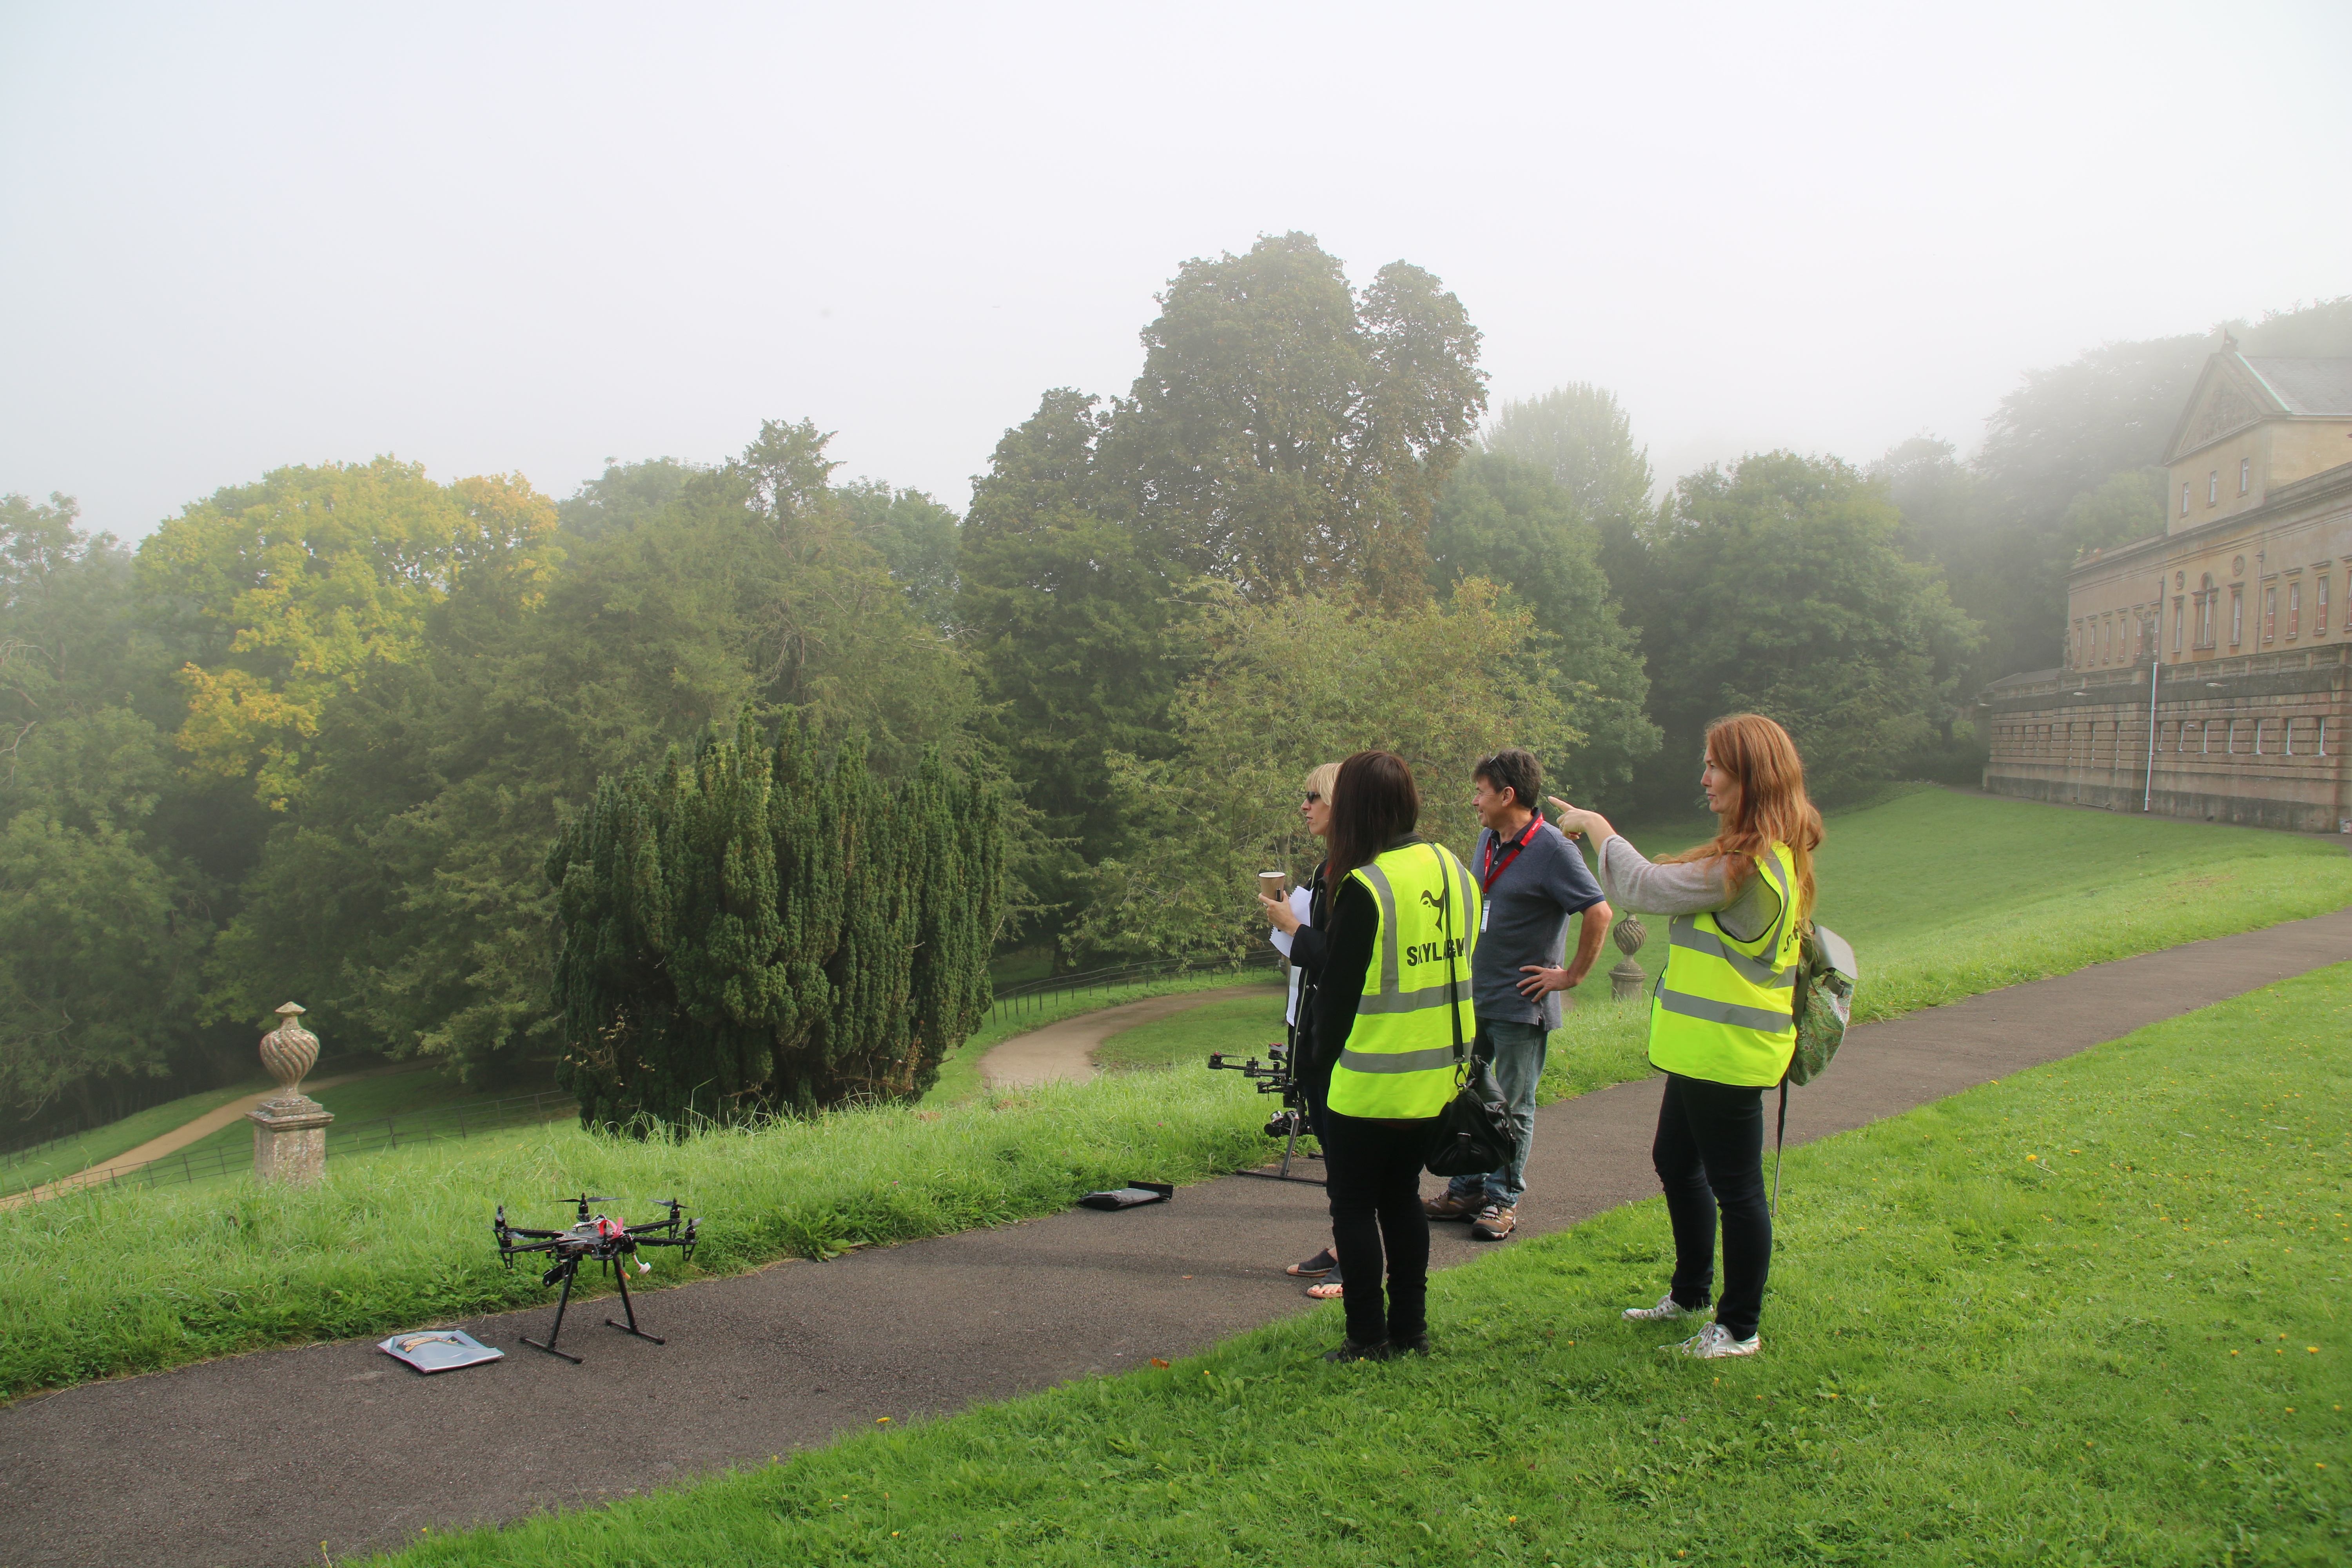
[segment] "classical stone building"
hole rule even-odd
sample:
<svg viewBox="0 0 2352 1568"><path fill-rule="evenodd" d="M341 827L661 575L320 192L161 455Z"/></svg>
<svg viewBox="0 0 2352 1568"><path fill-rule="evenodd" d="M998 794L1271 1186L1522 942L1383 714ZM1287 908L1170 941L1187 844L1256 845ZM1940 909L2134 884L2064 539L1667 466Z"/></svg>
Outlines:
<svg viewBox="0 0 2352 1568"><path fill-rule="evenodd" d="M2066 665L1997 681L1979 700L1991 752L1984 784L1994 793L2308 831L2352 831L2352 776L2346 761L2352 721L2352 360L2247 357L2228 338L2209 361L2168 446L2167 532L2088 557L2069 574Z"/></svg>

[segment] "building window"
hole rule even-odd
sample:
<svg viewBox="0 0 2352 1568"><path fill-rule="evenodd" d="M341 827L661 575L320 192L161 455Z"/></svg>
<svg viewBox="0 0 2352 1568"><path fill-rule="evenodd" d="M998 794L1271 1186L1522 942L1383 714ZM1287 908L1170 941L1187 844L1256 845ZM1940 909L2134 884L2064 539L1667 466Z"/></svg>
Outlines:
<svg viewBox="0 0 2352 1568"><path fill-rule="evenodd" d="M2266 644L2273 640L2276 634L2277 590L2274 585L2264 589L2263 605L2263 641Z"/></svg>
<svg viewBox="0 0 2352 1568"><path fill-rule="evenodd" d="M2184 482L2181 489L2180 513L2183 517L2189 514L2189 508L2190 487L2188 482Z"/></svg>
<svg viewBox="0 0 2352 1568"><path fill-rule="evenodd" d="M2219 489L2219 470L2215 469L2209 473L2209 487L2208 506L2218 504Z"/></svg>
<svg viewBox="0 0 2352 1568"><path fill-rule="evenodd" d="M2302 584L2300 579L2288 584L2288 597L2286 636L2290 640L2298 638L2302 599Z"/></svg>
<svg viewBox="0 0 2352 1568"><path fill-rule="evenodd" d="M2325 636L2328 628L2328 577L2323 574L2316 578L2314 620L2314 636Z"/></svg>
<svg viewBox="0 0 2352 1568"><path fill-rule="evenodd" d="M2240 470L2238 493L2242 496L2250 491L2251 458L2242 458Z"/></svg>
<svg viewBox="0 0 2352 1568"><path fill-rule="evenodd" d="M2173 599L2173 651L2177 658L2182 650L2183 623L2185 616L2184 600L2179 595Z"/></svg>
<svg viewBox="0 0 2352 1568"><path fill-rule="evenodd" d="M2242 645L2242 620L2243 602L2242 587L2232 586L2231 594L2230 640L2232 647Z"/></svg>
<svg viewBox="0 0 2352 1568"><path fill-rule="evenodd" d="M2197 599L2198 623L2194 646L2204 649L2215 647L2215 605L2217 594L2211 575L2208 574L2203 575Z"/></svg>

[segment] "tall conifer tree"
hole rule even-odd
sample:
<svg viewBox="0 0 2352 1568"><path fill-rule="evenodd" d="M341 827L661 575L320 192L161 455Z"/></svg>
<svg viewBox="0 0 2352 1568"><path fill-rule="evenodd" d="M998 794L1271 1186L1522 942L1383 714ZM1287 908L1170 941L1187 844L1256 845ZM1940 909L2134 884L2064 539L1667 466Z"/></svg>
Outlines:
<svg viewBox="0 0 2352 1568"><path fill-rule="evenodd" d="M745 721L732 738L709 737L688 757L674 752L656 774L640 769L602 781L593 805L568 826L547 862L561 896L555 990L566 1044L558 1079L579 1096L583 1123L647 1131L772 1112L806 1112L855 1099L909 1100L930 1086L941 1058L974 1027L992 1000L985 966L1002 909L1004 828L997 793L930 752L913 778L897 784L876 776L858 741L820 758L803 724L789 722L773 748Z"/></svg>

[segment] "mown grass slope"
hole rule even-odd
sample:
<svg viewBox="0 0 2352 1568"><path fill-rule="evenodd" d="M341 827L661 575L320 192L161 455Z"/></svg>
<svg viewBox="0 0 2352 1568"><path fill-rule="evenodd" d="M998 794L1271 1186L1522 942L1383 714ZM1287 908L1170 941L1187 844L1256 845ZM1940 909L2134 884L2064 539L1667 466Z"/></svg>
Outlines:
<svg viewBox="0 0 2352 1568"><path fill-rule="evenodd" d="M1175 1366L1093 1381L604 1508L423 1542L379 1568L685 1565L720 1563L1454 1564L1464 1563L1703 1564L2338 1564L2352 1555L2352 1232L2345 1216L2352 1164L2352 964L2287 983L1790 1154L1761 1357L1705 1363L1664 1352L1683 1328L1626 1326L1617 1312L1662 1290L1669 1247L1660 1204L1636 1204L1437 1277L1431 1359L1332 1368L1317 1357L1341 1331L1336 1306L1250 1333Z"/></svg>

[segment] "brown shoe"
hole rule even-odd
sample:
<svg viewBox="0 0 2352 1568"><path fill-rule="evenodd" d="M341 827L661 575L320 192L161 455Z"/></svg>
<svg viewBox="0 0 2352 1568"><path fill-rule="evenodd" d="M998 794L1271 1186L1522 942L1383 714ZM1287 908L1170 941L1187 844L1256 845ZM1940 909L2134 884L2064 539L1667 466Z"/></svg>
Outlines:
<svg viewBox="0 0 2352 1568"><path fill-rule="evenodd" d="M1458 1195L1450 1191L1423 1200L1424 1215L1433 1220L1472 1219L1488 1205L1483 1193L1472 1195Z"/></svg>
<svg viewBox="0 0 2352 1568"><path fill-rule="evenodd" d="M1472 1228L1474 1238L1489 1241L1499 1241L1510 1237L1516 1224L1516 1207L1491 1204L1478 1214Z"/></svg>

